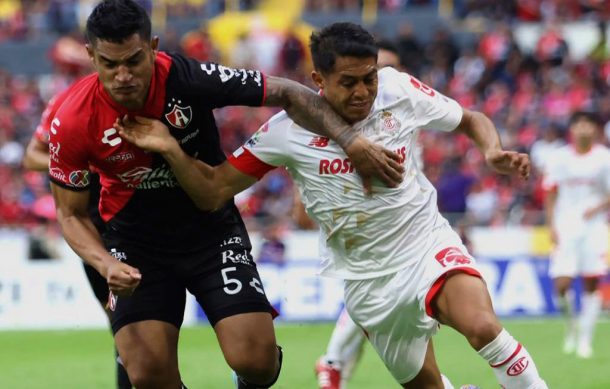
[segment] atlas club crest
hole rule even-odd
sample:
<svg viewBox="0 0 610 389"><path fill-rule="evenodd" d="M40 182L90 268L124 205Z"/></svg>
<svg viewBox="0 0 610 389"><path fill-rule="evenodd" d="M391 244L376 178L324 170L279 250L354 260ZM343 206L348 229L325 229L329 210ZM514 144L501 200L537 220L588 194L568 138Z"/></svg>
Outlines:
<svg viewBox="0 0 610 389"><path fill-rule="evenodd" d="M176 101L173 97L172 102L168 104L168 107L173 107L171 111L165 115L166 120L174 127L179 129L183 129L187 127L190 122L192 118L192 111L190 106L185 107L181 106L181 100Z"/></svg>

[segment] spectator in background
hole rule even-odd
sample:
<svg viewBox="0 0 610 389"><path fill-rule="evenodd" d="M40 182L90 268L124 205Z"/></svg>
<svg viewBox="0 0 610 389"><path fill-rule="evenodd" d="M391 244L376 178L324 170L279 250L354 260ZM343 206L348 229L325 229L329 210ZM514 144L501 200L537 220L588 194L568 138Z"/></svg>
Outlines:
<svg viewBox="0 0 610 389"><path fill-rule="evenodd" d="M408 72L418 77L420 72L423 61L422 55L423 51L422 46L414 34L412 26L406 22L400 25L396 42L399 51L400 61Z"/></svg>
<svg viewBox="0 0 610 389"><path fill-rule="evenodd" d="M531 148L530 155L533 167L540 173L544 173L546 169L546 165L551 155L555 153L557 149L561 148L565 143L562 134L561 128L556 124L552 124L542 130L542 138L535 141Z"/></svg>
<svg viewBox="0 0 610 389"><path fill-rule="evenodd" d="M437 184L438 200L439 211L446 217L452 226L462 217L466 210L466 199L470 190L476 179L472 176L462 171L462 157L456 156L445 161L445 163L440 178Z"/></svg>

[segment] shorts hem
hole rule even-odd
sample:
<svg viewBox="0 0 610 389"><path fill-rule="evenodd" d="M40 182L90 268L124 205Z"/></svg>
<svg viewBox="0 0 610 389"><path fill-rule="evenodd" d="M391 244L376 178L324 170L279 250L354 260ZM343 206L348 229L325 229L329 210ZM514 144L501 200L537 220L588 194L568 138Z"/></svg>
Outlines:
<svg viewBox="0 0 610 389"><path fill-rule="evenodd" d="M215 310L213 313L206 312L206 315L211 325L214 326L221 320L228 317L240 314L247 313L264 312L269 313L274 320L279 315L278 311L270 305L261 303L251 303L249 304L242 304L234 306L231 306Z"/></svg>
<svg viewBox="0 0 610 389"><path fill-rule="evenodd" d="M425 299L425 309L426 313L429 317L434 318L434 314L431 305L432 300L437 296L441 289L444 285L448 277L447 277L450 272L458 272L463 273L480 278L483 278L479 271L472 267L462 266L464 267L456 267L448 268L447 271L442 274L436 279L427 293Z"/></svg>
<svg viewBox="0 0 610 389"><path fill-rule="evenodd" d="M138 322L143 321L152 320L165 322L174 325L178 329L180 329L183 321L183 319L175 320L175 318L163 317L159 317L159 312L150 312L148 313L142 313L130 314L120 319L112 320L112 326L111 324L113 335L115 335L122 328L127 325Z"/></svg>

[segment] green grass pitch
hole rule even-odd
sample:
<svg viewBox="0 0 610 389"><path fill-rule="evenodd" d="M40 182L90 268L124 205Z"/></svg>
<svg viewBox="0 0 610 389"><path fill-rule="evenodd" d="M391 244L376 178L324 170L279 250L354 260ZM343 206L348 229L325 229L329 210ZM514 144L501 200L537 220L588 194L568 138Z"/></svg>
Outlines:
<svg viewBox="0 0 610 389"><path fill-rule="evenodd" d="M55 388L70 389L113 388L112 344L109 332L102 330L75 330L71 331L0 331L0 388L21 389ZM562 323L556 319L505 321L507 329L526 346L535 359L540 371L552 389L610 389L610 322L604 321L597 328L594 358L585 361L561 354ZM274 388L283 389L317 388L313 373L314 362L324 350L332 329L332 324L278 324L277 329L278 341L285 349L285 363L280 379ZM230 372L221 355L210 326L183 329L180 341L180 365L184 381L190 389L217 389L231 388ZM434 339L437 358L442 371L448 376L456 387L468 383L479 385L483 389L498 388L492 372L459 335L449 328L443 328ZM348 389L370 389L399 388L368 344L362 359Z"/></svg>

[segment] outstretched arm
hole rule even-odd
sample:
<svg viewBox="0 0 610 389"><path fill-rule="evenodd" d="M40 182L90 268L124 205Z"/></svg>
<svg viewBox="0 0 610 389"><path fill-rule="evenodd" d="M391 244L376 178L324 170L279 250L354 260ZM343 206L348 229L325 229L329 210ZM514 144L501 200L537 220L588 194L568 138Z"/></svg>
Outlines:
<svg viewBox="0 0 610 389"><path fill-rule="evenodd" d="M199 209L212 211L221 207L235 195L252 185L256 182L256 178L242 173L226 161L220 165L213 167L197 159L193 158L184 152L175 138L171 136L167 127L161 121L140 117L133 119L125 117L115 122L114 127L123 138L139 147L149 151L160 153L170 166L181 186L193 201Z"/></svg>
<svg viewBox="0 0 610 389"><path fill-rule="evenodd" d="M485 157L487 164L497 173L509 175L518 175L525 180L529 177L530 169L530 162L527 154L503 150L497 130L489 118L482 113L464 109L462 120L456 129L465 134L474 142Z"/></svg>
<svg viewBox="0 0 610 389"><path fill-rule="evenodd" d="M401 183L404 169L399 162L400 158L397 154L371 142L354 131L351 126L336 113L325 99L303 85L285 78L267 77L267 89L266 106L281 106L287 113L299 126L335 141L347 154L361 178L366 192L371 192L371 178L377 177L390 187L395 187Z"/></svg>

